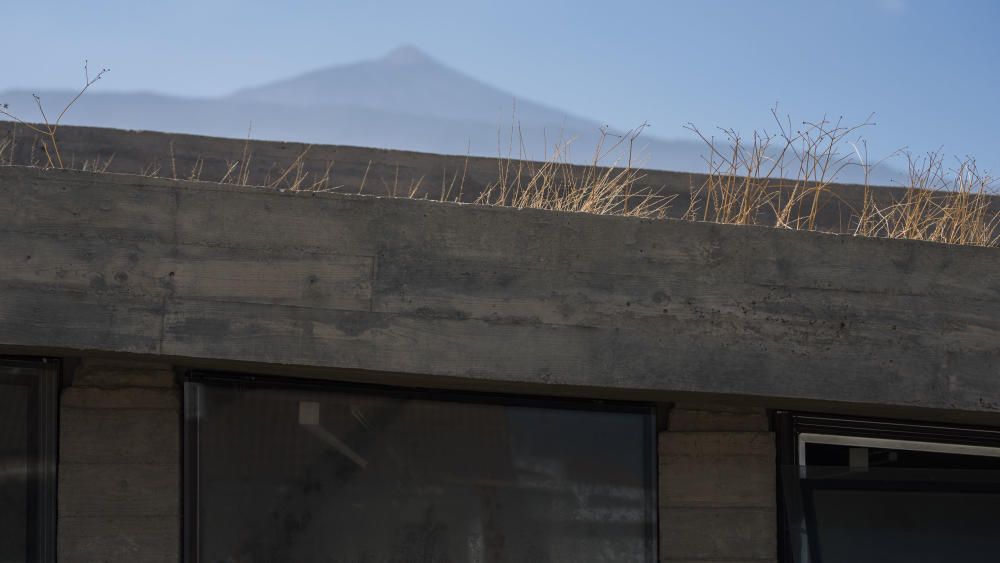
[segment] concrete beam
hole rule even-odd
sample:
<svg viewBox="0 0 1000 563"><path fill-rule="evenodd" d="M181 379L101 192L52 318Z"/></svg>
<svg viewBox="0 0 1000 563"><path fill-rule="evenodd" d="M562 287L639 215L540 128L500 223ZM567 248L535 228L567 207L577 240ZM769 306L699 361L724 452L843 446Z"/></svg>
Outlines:
<svg viewBox="0 0 1000 563"><path fill-rule="evenodd" d="M127 353L136 355L413 374L478 381L537 384L646 393L679 393L996 413L1000 408L1000 254L998 250L676 221L645 220L329 194L295 194L208 184L62 171L7 168L0 173L0 346Z"/></svg>

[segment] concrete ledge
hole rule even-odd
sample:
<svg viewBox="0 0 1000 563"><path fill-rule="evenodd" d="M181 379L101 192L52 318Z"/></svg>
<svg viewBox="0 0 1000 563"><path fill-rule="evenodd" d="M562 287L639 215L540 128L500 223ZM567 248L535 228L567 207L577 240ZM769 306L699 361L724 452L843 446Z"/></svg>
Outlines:
<svg viewBox="0 0 1000 563"><path fill-rule="evenodd" d="M73 388L89 387L112 388L123 387L133 390L146 387L165 388L174 388L176 384L176 376L168 365L159 363L132 362L88 357L82 360L74 375ZM64 395L63 401L67 400Z"/></svg>
<svg viewBox="0 0 1000 563"><path fill-rule="evenodd" d="M820 404L996 413L1000 410L1000 251L987 249L674 221L656 221L327 194L284 194L253 189L122 176L7 168L0 171L0 347L130 354L151 360L236 362L421 375L431 378L576 388L588 395L626 391L638 396L665 398L677 394L816 402ZM162 385L172 378L160 370L146 385Z"/></svg>
<svg viewBox="0 0 1000 563"><path fill-rule="evenodd" d="M716 432L752 432L756 431L765 432L769 429L769 425L766 408L758 407L743 407L728 405L711 405L699 404L695 405L682 403L673 407L669 412L668 427L673 432L711 431Z"/></svg>

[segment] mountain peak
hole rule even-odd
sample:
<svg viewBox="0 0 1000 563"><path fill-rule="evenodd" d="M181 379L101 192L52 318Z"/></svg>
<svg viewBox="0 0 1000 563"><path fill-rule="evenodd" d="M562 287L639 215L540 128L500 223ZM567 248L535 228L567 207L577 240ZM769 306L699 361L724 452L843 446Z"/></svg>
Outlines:
<svg viewBox="0 0 1000 563"><path fill-rule="evenodd" d="M453 121L468 121L487 125L495 131L497 124L509 120L515 97L512 93L495 88L446 65L414 45L403 44L385 54L357 62L325 67L293 77L242 90L233 94L232 99L248 102L265 103L288 108L309 108L313 111L331 107L350 107L388 112L420 119L436 118ZM568 128L571 122L580 123L578 129L591 128L591 123L569 115L562 111L521 99L516 106L518 120L558 128Z"/></svg>
<svg viewBox="0 0 1000 563"><path fill-rule="evenodd" d="M416 46L409 44L404 44L390 51L382 57L381 61L394 65L406 65L431 63L436 62L430 56Z"/></svg>

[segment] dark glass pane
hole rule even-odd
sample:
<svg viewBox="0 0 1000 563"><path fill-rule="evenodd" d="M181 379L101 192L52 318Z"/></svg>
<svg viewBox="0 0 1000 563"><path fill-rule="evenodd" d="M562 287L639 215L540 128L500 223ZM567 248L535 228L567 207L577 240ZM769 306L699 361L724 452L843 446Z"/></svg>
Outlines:
<svg viewBox="0 0 1000 563"><path fill-rule="evenodd" d="M56 364L39 361L8 360L0 358L0 563L49 562L54 559L56 414L58 385Z"/></svg>
<svg viewBox="0 0 1000 563"><path fill-rule="evenodd" d="M933 491L853 490L827 490L814 491L811 500L814 507L817 533L815 539L822 562L890 563L895 562L947 562L960 561L964 563L995 562L1000 558L1000 494L991 494Z"/></svg>
<svg viewBox="0 0 1000 563"><path fill-rule="evenodd" d="M200 383L189 384L188 393L196 393L197 439L198 542L201 561L405 562L524 561L655 561L655 537L650 413L643 411L584 410L424 399L419 396L293 388L281 389Z"/></svg>
<svg viewBox="0 0 1000 563"><path fill-rule="evenodd" d="M995 457L920 451L810 444L806 449L806 461L836 464L781 467L790 556L795 563L982 563L1000 561L1000 471Z"/></svg>
<svg viewBox="0 0 1000 563"><path fill-rule="evenodd" d="M3 384L4 378L0 366L0 562L27 562L28 515L29 491L30 449L28 441L28 409L30 398L30 388L24 385Z"/></svg>

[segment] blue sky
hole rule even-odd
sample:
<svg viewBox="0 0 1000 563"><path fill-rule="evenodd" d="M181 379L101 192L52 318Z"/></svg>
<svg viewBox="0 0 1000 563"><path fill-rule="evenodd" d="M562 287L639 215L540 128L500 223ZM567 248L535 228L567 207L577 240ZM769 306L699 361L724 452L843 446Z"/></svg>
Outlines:
<svg viewBox="0 0 1000 563"><path fill-rule="evenodd" d="M375 57L401 44L413 44L451 66L515 94L623 128L649 120L654 135L671 138L689 137L682 124L691 121L702 127L726 126L745 131L769 125L769 108L778 102L782 111L804 120L826 115L859 123L874 111L878 125L866 134L876 154L905 146L916 152L943 147L949 154L974 155L990 169L1000 173L1000 2L891 0L732 2L707 0L627 2L577 0L481 2L471 0L375 1L128 1L0 0L3 56L0 90L15 87L75 87L82 79L82 60L113 69L98 87L105 91L140 90L207 97L327 65Z"/></svg>

